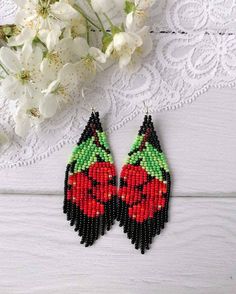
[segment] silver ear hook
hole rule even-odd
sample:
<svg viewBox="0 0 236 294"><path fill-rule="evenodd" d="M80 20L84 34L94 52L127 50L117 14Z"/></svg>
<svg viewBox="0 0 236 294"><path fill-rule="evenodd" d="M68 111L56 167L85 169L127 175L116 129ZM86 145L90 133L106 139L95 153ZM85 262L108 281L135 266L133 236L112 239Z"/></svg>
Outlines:
<svg viewBox="0 0 236 294"><path fill-rule="evenodd" d="M85 99L85 90L89 90L89 88L84 88L84 86L81 90L81 94L84 101L85 106L87 104L93 113L95 114L96 111L94 107L89 104Z"/></svg>
<svg viewBox="0 0 236 294"><path fill-rule="evenodd" d="M148 107L149 106L147 106L145 101L143 101L144 107L145 109L146 107L146 114L148 115L149 114Z"/></svg>

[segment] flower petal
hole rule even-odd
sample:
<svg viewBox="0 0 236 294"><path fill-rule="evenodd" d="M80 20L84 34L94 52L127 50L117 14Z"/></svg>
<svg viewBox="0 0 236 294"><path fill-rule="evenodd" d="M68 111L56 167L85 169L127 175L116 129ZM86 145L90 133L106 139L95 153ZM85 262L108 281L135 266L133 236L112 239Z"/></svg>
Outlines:
<svg viewBox="0 0 236 294"><path fill-rule="evenodd" d="M34 38L36 35L36 31L33 29L29 28L25 27L27 28L23 28L23 30L16 36L10 37L8 41L8 45L11 46L20 46L27 42L31 42Z"/></svg>
<svg viewBox="0 0 236 294"><path fill-rule="evenodd" d="M41 99L41 102L39 108L40 111L44 117L49 118L55 115L57 111L58 105L58 104L57 100L56 95L50 94L46 95Z"/></svg>
<svg viewBox="0 0 236 294"><path fill-rule="evenodd" d="M135 0L135 4L138 8L140 10L146 10L150 8L156 1L157 0Z"/></svg>
<svg viewBox="0 0 236 294"><path fill-rule="evenodd" d="M59 42L59 38L61 34L61 30L59 26L54 26L52 30L44 29L39 31L38 35L40 40L46 44L48 50L51 51L55 48L56 44Z"/></svg>
<svg viewBox="0 0 236 294"><path fill-rule="evenodd" d="M76 65L72 64L67 64L59 71L58 75L58 79L63 86L67 88L68 92L70 92L74 90L78 85L78 75Z"/></svg>
<svg viewBox="0 0 236 294"><path fill-rule="evenodd" d="M70 5L62 1L58 1L60 2L56 2L50 6L51 12L52 15L57 18L63 21L65 21L70 20L78 15L78 12Z"/></svg>
<svg viewBox="0 0 236 294"><path fill-rule="evenodd" d="M114 49L114 42L112 41L108 46L105 53L108 57L111 55Z"/></svg>
<svg viewBox="0 0 236 294"><path fill-rule="evenodd" d="M141 49L142 57L145 57L152 51L153 45L152 39L149 32L149 28L148 26L144 26L138 33L141 38L142 38L143 42Z"/></svg>
<svg viewBox="0 0 236 294"><path fill-rule="evenodd" d="M46 94L49 94L55 92L60 84L60 81L56 80L52 82L51 82L48 87L45 91Z"/></svg>
<svg viewBox="0 0 236 294"><path fill-rule="evenodd" d="M91 4L94 11L98 13L107 13L116 10L121 10L123 1L119 0L91 0Z"/></svg>
<svg viewBox="0 0 236 294"><path fill-rule="evenodd" d="M14 1L17 5L19 7L23 8L25 5L27 1L28 0L14 0Z"/></svg>
<svg viewBox="0 0 236 294"><path fill-rule="evenodd" d="M27 22L29 22L33 20L33 19L37 17L36 12L36 10L34 14L34 10L31 10L31 12L28 8L27 10L25 9L21 9L16 13L15 20L15 24L17 25L21 25L23 26L27 24Z"/></svg>
<svg viewBox="0 0 236 294"><path fill-rule="evenodd" d="M21 113L19 113L15 118L15 124L16 122L15 128L15 132L18 136L22 137L26 137L31 126L30 118L25 114Z"/></svg>
<svg viewBox="0 0 236 294"><path fill-rule="evenodd" d="M2 47L0 50L0 62L9 70L13 73L17 73L21 71L22 67L18 58L16 54L10 49L6 47Z"/></svg>
<svg viewBox="0 0 236 294"><path fill-rule="evenodd" d="M84 38L78 37L74 39L74 43L75 53L78 53L76 54L80 56L78 57L86 57L89 51L89 46L87 42Z"/></svg>
<svg viewBox="0 0 236 294"><path fill-rule="evenodd" d="M78 62L75 64L76 68L77 76L78 76L77 83L89 84L95 78L96 70L96 64L95 60L94 62L87 63L85 59L84 61L82 58L82 60Z"/></svg>
<svg viewBox="0 0 236 294"><path fill-rule="evenodd" d="M98 48L92 47L89 50L89 54L97 61L101 63L105 63L107 58L106 54L105 54L100 50Z"/></svg>
<svg viewBox="0 0 236 294"><path fill-rule="evenodd" d="M5 79L1 81L1 91L5 97L6 97L11 100L16 100L16 99L20 100L24 95L25 91L24 92L24 88L18 80L14 77L9 75Z"/></svg>
<svg viewBox="0 0 236 294"><path fill-rule="evenodd" d="M123 53L121 57L120 55L119 63L119 67L122 69L130 63L131 59L131 55L126 53L124 53L124 55Z"/></svg>
<svg viewBox="0 0 236 294"><path fill-rule="evenodd" d="M131 12L128 14L127 13L126 20L126 26L128 29L132 29L131 28L133 24L134 16L134 12L133 11Z"/></svg>
<svg viewBox="0 0 236 294"><path fill-rule="evenodd" d="M41 61L42 63L43 54L42 49L38 46L36 47L35 47L28 59L27 65L26 66L27 70L29 70L30 71L32 76L34 75L35 77L36 73L39 73L40 67Z"/></svg>
<svg viewBox="0 0 236 294"><path fill-rule="evenodd" d="M20 54L20 59L22 63L24 66L24 68L27 68L27 66L29 59L31 56L33 51L32 44L28 42L27 42L23 45L22 50Z"/></svg>

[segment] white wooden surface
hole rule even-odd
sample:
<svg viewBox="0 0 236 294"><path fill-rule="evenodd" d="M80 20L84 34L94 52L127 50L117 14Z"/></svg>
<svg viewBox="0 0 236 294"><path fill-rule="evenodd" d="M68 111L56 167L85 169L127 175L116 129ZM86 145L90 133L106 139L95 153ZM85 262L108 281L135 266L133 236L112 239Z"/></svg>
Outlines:
<svg viewBox="0 0 236 294"><path fill-rule="evenodd" d="M234 199L194 198L171 198L171 219L165 231L155 240L151 251L144 255L135 250L118 225L114 226L110 232L96 242L95 247L86 248L80 245L78 238L65 219L61 212L61 206L62 196L21 196L9 195L0 197L3 204L0 210L2 219L0 226L1 233L0 256L1 285L0 292L6 294L19 293L30 294L35 293L39 294L52 293L62 294L69 293L132 293L136 294L153 293L173 293L177 294L190 293L235 293L236 285L236 226L236 203Z"/></svg>
<svg viewBox="0 0 236 294"><path fill-rule="evenodd" d="M0 294L41 294L108 293L141 294L145 293L180 294L190 293L219 294L236 294L236 157L235 153L236 139L236 90L210 90L192 104L176 111L160 113L153 115L163 147L167 154L173 176L173 196L171 200L170 221L161 235L156 238L151 250L143 256L135 250L117 224L91 248L85 248L79 244L79 238L69 226L61 210L63 198L62 192L65 165L72 146L67 146L55 153L48 159L31 166L0 171ZM124 128L109 136L116 164L119 170L143 118L141 115Z"/></svg>

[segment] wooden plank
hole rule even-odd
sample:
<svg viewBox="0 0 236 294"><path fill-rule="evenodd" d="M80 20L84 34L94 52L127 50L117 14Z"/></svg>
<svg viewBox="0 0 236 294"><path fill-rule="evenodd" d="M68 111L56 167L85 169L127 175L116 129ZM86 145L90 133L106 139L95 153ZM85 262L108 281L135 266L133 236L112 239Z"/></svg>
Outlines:
<svg viewBox="0 0 236 294"><path fill-rule="evenodd" d="M236 142L236 117L235 113L236 109L236 91L231 89L214 89L198 98L196 102L181 108L179 110L159 113L153 115L154 120L161 142L168 157L170 166L173 176L173 196L202 196L206 195L231 196L235 195L236 191L236 183L235 179L236 171L236 154L235 150ZM67 160L71 152L73 146L68 145L48 158L31 166L14 169L10 169L0 170L0 192L5 193L10 192L19 193L60 194L63 189L64 172ZM114 156L118 172L119 171L141 124L144 116L141 113L139 116L114 133L110 134L109 138ZM78 138L80 134L78 130Z"/></svg>
<svg viewBox="0 0 236 294"><path fill-rule="evenodd" d="M63 196L28 196L2 195L1 200L0 213L1 217L0 228L1 239L0 246L0 293L9 294L56 294L95 293L154 294L158 293L167 294L203 293L208 294L232 294L236 292L236 213L236 199L203 198L171 198L171 220L161 235L155 239L152 249L146 254L142 255L134 249L120 227L116 224L109 233L97 241L93 247L85 248L79 244L80 239L70 227L61 211L62 201Z"/></svg>

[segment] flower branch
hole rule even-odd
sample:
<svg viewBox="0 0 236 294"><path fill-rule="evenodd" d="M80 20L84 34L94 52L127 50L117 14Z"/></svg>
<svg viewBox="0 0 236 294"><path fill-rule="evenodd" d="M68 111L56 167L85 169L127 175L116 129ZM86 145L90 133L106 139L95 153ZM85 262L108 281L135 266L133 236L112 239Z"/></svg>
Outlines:
<svg viewBox="0 0 236 294"><path fill-rule="evenodd" d="M38 125L48 118L53 118L63 107L67 103L71 102L74 93L80 93L105 67L108 62L118 63L121 70L135 71L139 69L142 58L149 54L152 48L152 41L149 33L149 29L145 24L151 7L155 0L83 0L75 2L77 0L29 0L17 1L18 7L14 25L0 26L0 40L3 45L0 50L0 66L1 70L0 85L2 91L7 99L16 101L16 110L13 116L15 123L15 132L20 136L25 137L31 128ZM122 18L119 22L112 15L117 15ZM81 95L76 99L83 99Z"/></svg>

